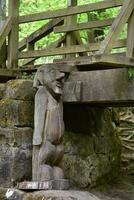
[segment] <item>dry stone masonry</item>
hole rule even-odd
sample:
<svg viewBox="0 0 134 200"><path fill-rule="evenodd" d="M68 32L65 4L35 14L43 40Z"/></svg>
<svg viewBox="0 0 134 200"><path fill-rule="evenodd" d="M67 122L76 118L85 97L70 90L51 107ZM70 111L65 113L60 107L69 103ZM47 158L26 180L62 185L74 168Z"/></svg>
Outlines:
<svg viewBox="0 0 134 200"><path fill-rule="evenodd" d="M10 187L15 184L19 181L31 178L31 158L32 144L33 122L33 100L34 92L32 89L32 81L15 80L13 81L9 81L6 85L0 84L0 99L1 97L0 104L0 185L4 187Z"/></svg>

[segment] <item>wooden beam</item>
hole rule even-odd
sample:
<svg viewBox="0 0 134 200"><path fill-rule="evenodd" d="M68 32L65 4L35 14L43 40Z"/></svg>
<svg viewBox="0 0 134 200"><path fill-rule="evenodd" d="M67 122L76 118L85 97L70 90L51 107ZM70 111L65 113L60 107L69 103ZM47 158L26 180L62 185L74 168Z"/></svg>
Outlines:
<svg viewBox="0 0 134 200"><path fill-rule="evenodd" d="M69 73L75 70L76 72L76 70L75 66L70 66L65 64L61 64L50 63L46 65L48 65L52 66L51 65L56 68L62 72ZM21 72L27 72L28 73L35 72L39 67L44 66L45 66L45 64L41 64L37 65L33 65L21 66L20 69Z"/></svg>
<svg viewBox="0 0 134 200"><path fill-rule="evenodd" d="M12 20L12 29L9 35L8 46L8 68L17 68L18 66L18 51L19 29L18 16L19 18L19 0L9 0L9 16L11 16Z"/></svg>
<svg viewBox="0 0 134 200"><path fill-rule="evenodd" d="M19 55L19 59L22 59L35 58L49 56L61 55L68 54L78 53L85 52L95 51L99 49L100 43L93 43L91 44L89 45L91 46L83 45L74 45L67 48L66 47L54 48L46 48L42 50L28 51L24 52L20 52ZM126 44L126 40L121 40L114 43L114 48L120 48L125 46Z"/></svg>
<svg viewBox="0 0 134 200"><path fill-rule="evenodd" d="M6 68L6 64L7 54L7 47L5 43L4 44L0 50L0 67L2 68Z"/></svg>
<svg viewBox="0 0 134 200"><path fill-rule="evenodd" d="M0 48L1 48L6 40L6 38L11 30L12 26L12 18L10 17L8 17L1 30L0 31Z"/></svg>
<svg viewBox="0 0 134 200"><path fill-rule="evenodd" d="M83 30L87 29L98 28L112 25L113 22L115 18L113 18L111 19L97 20L91 21L87 23L73 24L75 25L65 26L66 25L56 27L54 28L54 32L57 33L75 31Z"/></svg>
<svg viewBox="0 0 134 200"><path fill-rule="evenodd" d="M112 106L116 105L121 106L125 105L127 106L134 105L134 79L129 80L128 71L127 69L112 69L110 70L95 71L85 72L74 72L70 74L68 82L65 82L64 88L63 91L63 99L64 103L80 103L97 104L99 105L104 104L104 106L108 106L110 105Z"/></svg>
<svg viewBox="0 0 134 200"><path fill-rule="evenodd" d="M95 11L108 8L117 7L122 5L124 1L125 0L104 0L106 1L96 2L98 3L93 3L85 5L72 7L63 9L61 9L54 11L50 11L39 13L33 14L22 16L19 17L19 23L25 23L37 21L42 20L56 18L68 16L77 14L91 12L91 11Z"/></svg>
<svg viewBox="0 0 134 200"><path fill-rule="evenodd" d="M107 54L109 55L102 54L104 55L100 54L102 55L98 55L88 56L80 57L68 60L64 59L66 60L57 61L57 62L55 61L56 64L61 64L63 63L67 65L77 66L80 70L85 70L85 66L87 71L91 69L89 68L92 67L92 69L102 69L107 68L105 69L114 68L121 68L128 67L126 68L132 67L133 69L134 65L134 59L132 59L128 58L123 55L113 54Z"/></svg>
<svg viewBox="0 0 134 200"><path fill-rule="evenodd" d="M76 38L74 38L74 34L73 36L72 32L70 32L66 34L66 41L65 45L66 47L70 47L71 45L75 45L76 43ZM73 16L75 15L66 17L65 22L66 25L68 26L72 25L72 26L76 24L77 22L77 15ZM74 7L77 6L77 0L67 0L67 4L68 8ZM67 55L65 56L67 57L75 57L75 54L69 54Z"/></svg>
<svg viewBox="0 0 134 200"><path fill-rule="evenodd" d="M110 30L108 34L104 40L105 41L102 41L99 52L97 53L99 54L103 54L108 53L112 50L113 44L113 43L117 37L124 25L126 23L134 8L134 0L125 0L123 5L119 14L113 23Z"/></svg>
<svg viewBox="0 0 134 200"><path fill-rule="evenodd" d="M19 70L7 69L0 69L0 78L1 76L10 77L14 77L14 78L20 75L20 71Z"/></svg>
<svg viewBox="0 0 134 200"><path fill-rule="evenodd" d="M127 51L126 56L132 58L130 57L134 57L134 11L133 11L128 21L128 28L127 43Z"/></svg>
<svg viewBox="0 0 134 200"><path fill-rule="evenodd" d="M64 20L65 19L61 18L59 19L55 19L50 21L46 24L44 25L40 28L31 34L26 38L19 42L19 50L22 50L26 48L26 46L27 42L32 43L30 42L34 42L34 43L41 39L42 38L46 36L52 32L54 27L58 25L59 25L63 24Z"/></svg>

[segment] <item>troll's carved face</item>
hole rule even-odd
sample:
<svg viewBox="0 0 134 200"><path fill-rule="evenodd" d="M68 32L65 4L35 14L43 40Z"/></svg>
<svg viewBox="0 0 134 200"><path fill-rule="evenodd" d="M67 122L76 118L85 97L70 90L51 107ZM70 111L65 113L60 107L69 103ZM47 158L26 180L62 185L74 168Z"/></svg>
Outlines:
<svg viewBox="0 0 134 200"><path fill-rule="evenodd" d="M43 66L38 69L36 74L35 76L34 83L34 87L38 88L38 87L42 85L46 86L46 87L53 96L58 96L62 94L63 82L65 74L60 72L59 70L50 65L45 65L47 66Z"/></svg>

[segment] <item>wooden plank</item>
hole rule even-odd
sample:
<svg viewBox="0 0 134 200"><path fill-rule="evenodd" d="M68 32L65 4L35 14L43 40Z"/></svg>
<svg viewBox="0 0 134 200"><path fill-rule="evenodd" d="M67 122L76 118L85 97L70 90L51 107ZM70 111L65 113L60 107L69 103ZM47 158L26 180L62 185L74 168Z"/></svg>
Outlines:
<svg viewBox="0 0 134 200"><path fill-rule="evenodd" d="M67 47L71 47L69 46L74 45L76 44L76 40L73 34L71 33L73 32L70 32L66 34L66 41L65 46ZM65 22L65 23L67 26L72 25L72 26L76 24L77 20L77 15L73 16L75 15L66 17ZM72 7L77 6L77 0L67 0L67 2L68 8ZM67 57L75 57L75 54L69 54L67 55L65 56Z"/></svg>
<svg viewBox="0 0 134 200"><path fill-rule="evenodd" d="M133 11L128 21L128 28L127 43L127 51L126 56L132 58L130 57L134 57L134 11Z"/></svg>
<svg viewBox="0 0 134 200"><path fill-rule="evenodd" d="M18 66L18 45L19 29L19 25L18 21L19 13L19 0L10 0L9 3L9 16L13 17L12 18L12 29L9 35L8 52L8 67L11 68L17 68Z"/></svg>
<svg viewBox="0 0 134 200"><path fill-rule="evenodd" d="M62 42L63 43L65 40L65 36L63 36L56 41L47 47L48 49L51 48L56 48L60 46ZM40 57L35 57L37 58L26 59L28 60L24 61L22 65L28 65L32 62L39 58Z"/></svg>
<svg viewBox="0 0 134 200"><path fill-rule="evenodd" d="M98 50L98 49L100 45L100 43L93 43L89 45L75 45L71 46L68 48L64 47L58 48L46 48L42 50L28 51L24 52L20 52L19 55L19 59L35 58L48 56L61 55L75 53L87 52L94 51ZM123 47L126 45L126 40L121 40L119 41L114 43L114 47L116 48Z"/></svg>
<svg viewBox="0 0 134 200"><path fill-rule="evenodd" d="M7 52L7 46L5 44L4 42L4 44L0 50L0 67L2 68L6 68L6 64Z"/></svg>
<svg viewBox="0 0 134 200"><path fill-rule="evenodd" d="M11 30L12 24L12 18L10 17L8 17L1 30L0 31L0 49L2 47L6 39L6 38Z"/></svg>
<svg viewBox="0 0 134 200"><path fill-rule="evenodd" d="M119 14L113 23L110 30L108 34L104 40L101 44L100 49L98 53L99 54L109 53L111 50L113 46L113 43L117 37L124 25L126 23L134 8L134 1L132 0L125 0L123 5Z"/></svg>
<svg viewBox="0 0 134 200"><path fill-rule="evenodd" d="M129 67L134 67L134 59L131 59L121 55L116 54L112 54L104 55L106 54L101 54L99 55L87 56L75 58L76 59L64 60L60 61L56 63L56 62L54 63L59 64L57 63L61 64L63 63L67 65L78 66L80 70L84 69L86 69L82 67L88 66L86 68L87 71L89 67L89 71L90 69L90 65L94 65L96 70L96 65L98 66L97 69L106 68L112 68Z"/></svg>
<svg viewBox="0 0 134 200"><path fill-rule="evenodd" d="M121 106L125 105L126 106L134 105L134 79L129 80L128 74L128 70L126 69L111 69L113 70L108 70L84 72L74 72L70 74L69 81L64 83L63 94L63 99L64 103L81 103L96 104L100 105L103 104L107 106L111 105L112 106L116 105Z"/></svg>
<svg viewBox="0 0 134 200"><path fill-rule="evenodd" d="M102 54L104 55L99 55L89 56L82 58L78 58L70 60L64 61L63 62L64 64L68 65L72 65L72 66L76 65L81 70L85 70L86 68L87 72L89 69L90 71L90 66L94 66L91 69L103 69L115 68L130 67L134 67L134 59L130 59L124 56L117 55L108 55ZM62 64L62 61L58 63Z"/></svg>
<svg viewBox="0 0 134 200"><path fill-rule="evenodd" d="M25 23L37 21L46 19L50 19L62 17L78 14L83 13L92 12L90 11L95 11L103 9L117 7L122 5L124 1L125 0L104 0L106 1L96 2L98 3L93 3L85 5L72 7L63 9L56 10L54 11L50 11L39 13L33 14L22 16L19 17L19 23Z"/></svg>
<svg viewBox="0 0 134 200"><path fill-rule="evenodd" d="M10 77L14 77L14 78L20 75L20 71L19 70L7 69L0 69L0 76Z"/></svg>
<svg viewBox="0 0 134 200"><path fill-rule="evenodd" d="M33 50L31 51L34 51L34 48L35 44L33 42L29 43L28 41L27 46L27 50L29 51ZM29 64L34 65L34 61L36 61L31 59L31 61L29 61Z"/></svg>
<svg viewBox="0 0 134 200"><path fill-rule="evenodd" d="M48 65L53 66L62 72L69 73L75 70L76 72L76 70L75 66L71 66L64 64L60 64L51 63L47 64ZM40 64L38 65L33 65L21 66L20 69L21 72L25 72L29 73L34 72L40 67L45 65L46 64Z"/></svg>
<svg viewBox="0 0 134 200"><path fill-rule="evenodd" d="M86 29L99 28L112 25L112 24L115 19L116 18L114 18L110 19L98 20L91 21L87 23L83 23L67 26L63 25L65 26L59 26L54 28L54 32L57 33L75 31L83 30Z"/></svg>
<svg viewBox="0 0 134 200"><path fill-rule="evenodd" d="M46 36L52 32L54 27L58 25L59 25L63 24L64 20L65 19L61 18L59 19L55 19L50 21L46 24L44 25L40 28L31 34L26 38L19 42L19 50L22 50L26 48L26 43L29 42L29 43L34 42L34 43L41 39L42 38Z"/></svg>
<svg viewBox="0 0 134 200"><path fill-rule="evenodd" d="M119 66L124 67L129 67L127 68L131 67L134 67L134 59L131 59L124 56L107 55L102 55L99 62L101 65L105 65L116 66L121 67Z"/></svg>

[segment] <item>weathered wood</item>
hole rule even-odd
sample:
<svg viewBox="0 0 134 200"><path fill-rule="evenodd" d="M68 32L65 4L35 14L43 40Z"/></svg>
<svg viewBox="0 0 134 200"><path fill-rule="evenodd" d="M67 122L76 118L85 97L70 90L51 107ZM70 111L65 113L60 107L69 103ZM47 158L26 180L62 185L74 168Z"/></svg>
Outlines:
<svg viewBox="0 0 134 200"><path fill-rule="evenodd" d="M115 106L113 105L124 106L122 105L130 106L134 105L134 78L130 79L129 80L128 74L128 70L126 69L111 69L113 70L108 70L84 72L76 72L72 73L70 77L66 83L65 82L63 93L63 99L65 103L82 103L95 104L99 105L104 104L104 106L110 106L108 105Z"/></svg>
<svg viewBox="0 0 134 200"><path fill-rule="evenodd" d="M47 46L48 50L50 48L56 48L60 46L65 40L65 36L62 36L62 37L58 39L58 40L51 44L52 45ZM28 65L32 63L30 62L32 62L39 58L40 57L35 57L37 58L33 58L25 60L22 65Z"/></svg>
<svg viewBox="0 0 134 200"><path fill-rule="evenodd" d="M128 21L128 27L127 42L127 49L126 56L129 57L134 57L134 11L133 11Z"/></svg>
<svg viewBox="0 0 134 200"><path fill-rule="evenodd" d="M57 63L59 64L54 63L50 63L46 65L51 67L52 66L62 72L67 73L72 73L70 72L75 71L78 69L74 66L64 64L60 63L62 64ZM36 72L39 67L45 66L45 64L40 64L38 65L31 65L21 66L20 69L21 72L28 72L26 73Z"/></svg>
<svg viewBox="0 0 134 200"><path fill-rule="evenodd" d="M19 70L7 69L0 69L0 78L1 76L5 77L3 76L8 77L14 77L14 78L20 75L20 71Z"/></svg>
<svg viewBox="0 0 134 200"><path fill-rule="evenodd" d="M8 17L6 21L0 31L0 48L1 48L6 40L6 38L11 30L12 26L12 18L10 17Z"/></svg>
<svg viewBox="0 0 134 200"><path fill-rule="evenodd" d="M87 29L98 28L112 25L113 22L115 18L110 19L98 20L91 21L87 23L74 24L69 26L64 26L66 25L62 26L59 26L54 28L54 32L57 33L64 32L62 33L66 32L75 31Z"/></svg>
<svg viewBox="0 0 134 200"><path fill-rule="evenodd" d="M8 67L11 68L17 68L18 66L18 45L19 29L18 19L19 15L19 0L10 0L9 3L9 16L13 17L12 18L12 29L9 35L8 52Z"/></svg>
<svg viewBox="0 0 134 200"><path fill-rule="evenodd" d="M71 45L75 45L76 43L76 39L75 39L73 34L71 33L73 32L70 32L66 34L66 44L65 45L66 47L70 47ZM66 17L65 23L67 26L70 25L75 25L77 21L77 15L73 16L70 16ZM67 0L67 2L68 8L72 7L77 6L77 0ZM75 54L69 54L65 56L68 57L73 57L74 56L75 58Z"/></svg>
<svg viewBox="0 0 134 200"><path fill-rule="evenodd" d="M110 30L108 34L102 43L100 47L100 49L98 53L99 54L109 53L111 50L113 46L113 43L117 37L121 30L131 14L134 8L134 1L132 0L125 0L123 5L119 14L113 23Z"/></svg>
<svg viewBox="0 0 134 200"><path fill-rule="evenodd" d="M46 36L52 32L54 27L58 25L59 25L63 24L64 20L62 17L62 19L60 18L61 19L56 19L52 20L46 24L44 25L40 28L31 34L26 38L19 42L19 50L22 50L26 48L26 46L27 42L32 43L30 42L34 42L34 43L41 39L42 38Z"/></svg>
<svg viewBox="0 0 134 200"><path fill-rule="evenodd" d="M78 69L81 71L87 71L100 69L100 70L104 69L121 68L130 68L130 67L134 68L134 59L127 58L127 57L116 54L117 55L113 54L114 55L110 54L112 55L102 55L86 56L75 58L66 59L59 61L55 62L54 64L55 68L58 64L61 69L63 64L63 70L65 65L65 67L69 67L68 66L72 67L70 71ZM35 69L32 67L33 68L29 68L29 72L31 69L31 71ZM22 68L22 70L26 71L26 68ZM28 72L28 67L27 70Z"/></svg>
<svg viewBox="0 0 134 200"><path fill-rule="evenodd" d="M19 55L19 59L28 58L33 58L49 56L60 55L75 53L87 52L94 51L98 50L100 43L92 43L94 44L90 44L90 46L84 45L74 45L67 48L66 47L56 48L58 49L54 48L46 48L43 50L28 51L24 52L20 52ZM121 40L114 43L114 48L120 48L125 46L126 44L126 40Z"/></svg>
<svg viewBox="0 0 134 200"><path fill-rule="evenodd" d="M50 11L39 13L33 14L22 16L19 17L19 23L25 23L37 21L46 19L50 19L55 18L68 16L77 14L89 12L103 9L115 7L121 6L123 4L124 0L106 0L104 1L103 1L95 3L79 6L72 7L63 9L61 9L54 11Z"/></svg>
<svg viewBox="0 0 134 200"><path fill-rule="evenodd" d="M39 190L68 190L69 188L69 181L67 179L63 179L61 180L50 180L40 181L42 182L37 181L33 182L35 181L29 182L25 181L17 184L17 189L28 191L29 189L29 191L34 190L32 191Z"/></svg>
<svg viewBox="0 0 134 200"><path fill-rule="evenodd" d="M112 54L108 55L102 54L101 55L85 56L83 57L85 58L78 57L78 58L62 61L57 62L57 64L60 63L60 64L63 63L67 65L77 66L81 70L85 69L84 67L87 66L86 68L87 71L89 67L89 71L91 66L93 70L95 68L99 69L110 68L127 67L134 67L134 59L131 59L124 56L120 56L117 54ZM93 64L93 68L92 66ZM96 66L97 64L97 68Z"/></svg>
<svg viewBox="0 0 134 200"><path fill-rule="evenodd" d="M52 66L47 65L38 69L34 79L33 87L37 89L35 97L34 127L33 140L33 146L32 169L32 181L42 182L45 180L51 181L54 180L60 180L64 179L64 174L60 164L64 154L64 149L62 144L64 132L63 111L62 97L62 93L63 81L65 74L61 72ZM58 85L57 83L58 80Z"/></svg>
<svg viewBox="0 0 134 200"><path fill-rule="evenodd" d="M2 68L6 68L6 64L7 52L7 47L5 43L4 43L1 49L0 50L0 67Z"/></svg>
<svg viewBox="0 0 134 200"><path fill-rule="evenodd" d="M27 43L27 50L29 51L33 50L34 52L34 46L35 46L34 42L29 43L28 41ZM31 62L30 60L29 64L34 65L34 61L36 61L31 59Z"/></svg>

